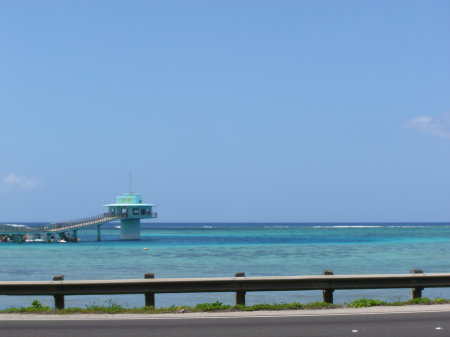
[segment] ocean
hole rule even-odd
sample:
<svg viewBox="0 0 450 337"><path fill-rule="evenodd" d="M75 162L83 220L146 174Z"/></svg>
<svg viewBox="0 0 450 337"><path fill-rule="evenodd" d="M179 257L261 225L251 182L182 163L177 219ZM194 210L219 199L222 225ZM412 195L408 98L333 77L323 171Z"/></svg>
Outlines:
<svg viewBox="0 0 450 337"><path fill-rule="evenodd" d="M144 273L154 273L156 278L187 277L220 277L233 276L237 272L243 272L250 276L319 275L325 270L331 270L336 274L409 273L411 269L421 269L425 272L450 273L450 223L315 223L311 224L301 223L142 223L141 241L119 241L118 222L102 226L102 242L96 242L96 229L79 230L78 237L82 240L77 243L0 243L0 281L24 281L51 280L55 274L63 274L66 280L101 279L125 279L144 278ZM156 294L156 306L162 307L220 301L225 304L233 304L234 293L199 293L195 294ZM297 291L293 292L252 292L247 294L247 304L295 302L307 303L321 300L321 291ZM144 305L144 295L108 295L104 296L66 296L66 307L82 307L115 303L128 307L139 307ZM410 289L387 289L381 290L356 290L334 291L335 303L347 303L355 299L364 297L390 301L409 299ZM53 298L49 296L0 296L0 308L27 306L36 298L46 305L53 306ZM450 288L424 289L422 296L450 298ZM42 225L42 223L27 223L27 225Z"/></svg>

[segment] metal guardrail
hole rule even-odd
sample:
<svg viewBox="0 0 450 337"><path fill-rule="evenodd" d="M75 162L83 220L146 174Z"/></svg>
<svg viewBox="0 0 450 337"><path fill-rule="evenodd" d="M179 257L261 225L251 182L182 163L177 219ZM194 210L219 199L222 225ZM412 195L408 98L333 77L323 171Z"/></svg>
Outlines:
<svg viewBox="0 0 450 337"><path fill-rule="evenodd" d="M333 303L333 294L334 290L355 289L376 289L399 288L411 288L411 298L421 298L423 288L440 287L450 287L450 273L440 273L426 274L419 270L413 270L411 274L340 275L333 275L331 271L325 271L324 275L314 276L285 276L263 277L245 277L245 273L236 273L234 277L200 278L173 278L155 279L152 273L145 274L145 279L111 280L97 280L65 281L62 275L55 276L53 281L37 281L33 282L23 281L12 282L0 281L0 295L53 295L55 299L55 307L59 309L64 308L64 295L97 295L120 294L145 294L145 306L155 306L155 294L164 293L236 292L236 304L245 304L245 293L259 291L286 291L309 290L323 290L323 302Z"/></svg>

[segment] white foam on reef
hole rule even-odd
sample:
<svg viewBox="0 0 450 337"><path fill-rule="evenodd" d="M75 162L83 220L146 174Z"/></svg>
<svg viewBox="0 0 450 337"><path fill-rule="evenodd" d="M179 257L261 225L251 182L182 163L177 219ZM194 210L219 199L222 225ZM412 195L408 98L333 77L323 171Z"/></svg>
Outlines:
<svg viewBox="0 0 450 337"><path fill-rule="evenodd" d="M336 225L334 226L313 226L313 228L379 228L386 227L388 226L374 225Z"/></svg>
<svg viewBox="0 0 450 337"><path fill-rule="evenodd" d="M208 226L204 225L206 226L202 226L202 228L207 229L211 229L215 227L213 226Z"/></svg>
<svg viewBox="0 0 450 337"><path fill-rule="evenodd" d="M410 225L390 225L385 227L398 228L425 228L428 226L424 226Z"/></svg>
<svg viewBox="0 0 450 337"><path fill-rule="evenodd" d="M377 225L343 225L341 226L332 226L335 228L378 228L383 227L385 226Z"/></svg>
<svg viewBox="0 0 450 337"><path fill-rule="evenodd" d="M430 226L418 225L391 225L385 224L387 225L317 225L312 227L315 228L426 228Z"/></svg>

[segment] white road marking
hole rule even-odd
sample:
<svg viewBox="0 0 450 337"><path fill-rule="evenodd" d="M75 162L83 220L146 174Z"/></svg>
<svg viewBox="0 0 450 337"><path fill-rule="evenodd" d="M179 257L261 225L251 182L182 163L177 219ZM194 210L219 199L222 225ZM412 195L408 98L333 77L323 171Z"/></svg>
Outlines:
<svg viewBox="0 0 450 337"><path fill-rule="evenodd" d="M193 313L157 314L79 314L56 315L36 314L0 314L0 321L23 320L38 320L42 321L47 320L106 320L117 319L128 320L157 319L161 320L186 319L236 319L251 318L300 317L329 316L373 315L388 314L401 314L416 313L420 314L442 312L450 312L450 305L438 305L432 306L428 305L422 307L418 306L402 307L375 307L360 309L350 309L308 310L270 311L248 312L219 312ZM436 330L443 330L443 327L437 327Z"/></svg>

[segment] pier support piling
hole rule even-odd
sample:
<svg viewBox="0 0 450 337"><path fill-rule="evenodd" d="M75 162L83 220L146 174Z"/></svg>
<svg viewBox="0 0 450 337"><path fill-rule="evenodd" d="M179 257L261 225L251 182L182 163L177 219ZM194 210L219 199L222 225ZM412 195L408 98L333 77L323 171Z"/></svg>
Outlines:
<svg viewBox="0 0 450 337"><path fill-rule="evenodd" d="M245 305L245 300L246 292L244 291L237 291L235 297L235 301L236 305ZM240 277L245 277L245 272L237 272L236 274L235 272L235 277L239 278Z"/></svg>
<svg viewBox="0 0 450 337"><path fill-rule="evenodd" d="M101 241L101 227L99 224L97 227L97 241Z"/></svg>

